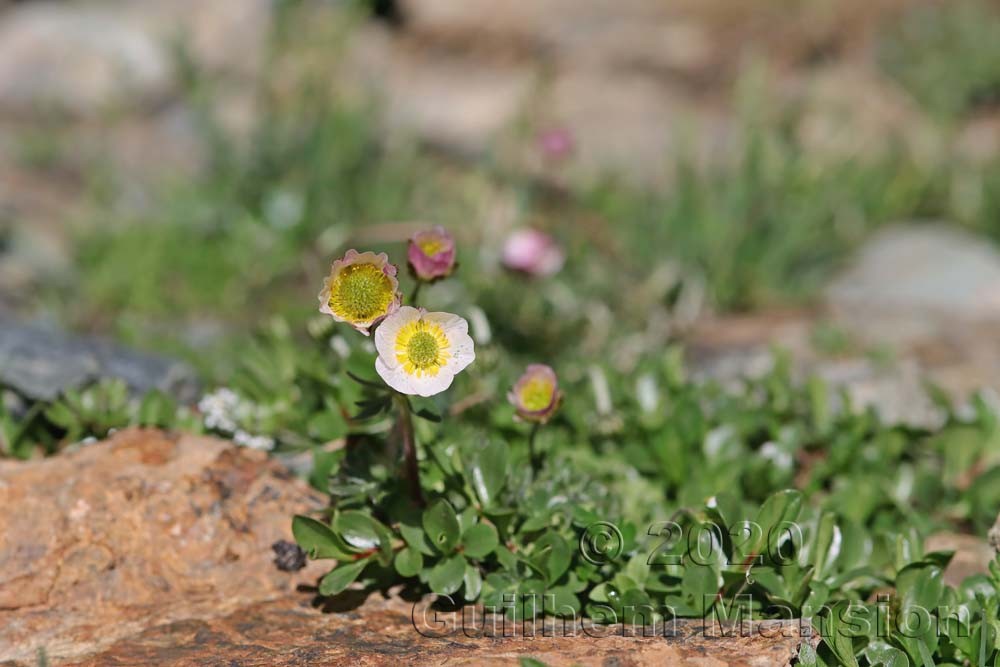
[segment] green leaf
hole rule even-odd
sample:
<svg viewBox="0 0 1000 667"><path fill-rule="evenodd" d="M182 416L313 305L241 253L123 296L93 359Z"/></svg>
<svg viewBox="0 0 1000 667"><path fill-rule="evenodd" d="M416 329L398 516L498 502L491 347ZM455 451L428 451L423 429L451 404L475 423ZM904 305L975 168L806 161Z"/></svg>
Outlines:
<svg viewBox="0 0 1000 667"><path fill-rule="evenodd" d="M439 499L432 504L424 511L422 519L423 525L430 542L441 554L449 554L457 544L460 537L460 525L456 513L450 504L445 499Z"/></svg>
<svg viewBox="0 0 1000 667"><path fill-rule="evenodd" d="M496 529L490 524L484 523L479 523L469 527L465 532L462 537L463 552L466 557L475 558L483 558L493 552L498 545L499 541Z"/></svg>
<svg viewBox="0 0 1000 667"><path fill-rule="evenodd" d="M470 466L469 475L470 481L484 507L492 506L505 483L507 474L508 450L506 443L499 441L490 441L482 448L475 452Z"/></svg>
<svg viewBox="0 0 1000 667"><path fill-rule="evenodd" d="M873 641L868 644L864 651L864 655L872 667L909 667L910 662L906 654L898 649L882 641Z"/></svg>
<svg viewBox="0 0 1000 667"><path fill-rule="evenodd" d="M566 541L558 534L554 532L548 532L536 541L530 559L545 575L549 584L555 583L568 570L572 557L572 552Z"/></svg>
<svg viewBox="0 0 1000 667"><path fill-rule="evenodd" d="M463 580L464 588L464 596L467 601L473 601L477 599L481 593L483 581L479 569L470 563L467 563Z"/></svg>
<svg viewBox="0 0 1000 667"><path fill-rule="evenodd" d="M411 547L406 547L398 552L395 557L394 563L396 571L402 576L407 578L416 576L423 568L423 555L417 550Z"/></svg>
<svg viewBox="0 0 1000 667"><path fill-rule="evenodd" d="M684 568L684 572L681 583L681 590L692 607L702 613L706 612L711 605L708 599L716 595L722 583L720 575L712 565L697 565L689 562Z"/></svg>
<svg viewBox="0 0 1000 667"><path fill-rule="evenodd" d="M836 524L836 517L833 513L825 512L817 524L816 535L812 545L813 553L813 562L816 578L822 578L827 568L831 566L839 554L840 548L839 530Z"/></svg>
<svg viewBox="0 0 1000 667"><path fill-rule="evenodd" d="M415 549L425 556L433 556L435 553L423 528L404 523L399 524L400 533L408 546Z"/></svg>
<svg viewBox="0 0 1000 667"><path fill-rule="evenodd" d="M858 634L851 620L854 614L862 609L863 605L846 601L840 601L831 608L829 614L824 620L827 625L826 632L823 636L823 641L841 663L847 667L859 667L854 648L854 638Z"/></svg>
<svg viewBox="0 0 1000 667"><path fill-rule="evenodd" d="M353 558L353 554L342 541L326 524L306 516L296 515L292 522L292 530L295 541L308 555L312 559L334 559L341 560Z"/></svg>
<svg viewBox="0 0 1000 667"><path fill-rule="evenodd" d="M309 476L309 484L321 492L329 492L330 477L338 462L341 457L341 452L333 451L326 451L319 447L313 448L313 463L312 470Z"/></svg>
<svg viewBox="0 0 1000 667"><path fill-rule="evenodd" d="M174 422L177 411L177 403L172 397L158 390L154 390L146 395L143 399L138 410L137 423L144 426L170 427Z"/></svg>
<svg viewBox="0 0 1000 667"><path fill-rule="evenodd" d="M422 408L414 413L414 415L427 421L434 423L442 423L442 417L438 414L426 408Z"/></svg>
<svg viewBox="0 0 1000 667"><path fill-rule="evenodd" d="M429 573L428 584L433 592L442 595L450 595L456 592L463 584L466 571L466 561L461 555L456 554L439 562Z"/></svg>
<svg viewBox="0 0 1000 667"><path fill-rule="evenodd" d="M579 599L575 593L566 587L560 586L546 589L543 599L546 613L562 617L574 617L580 613L581 609L581 605Z"/></svg>
<svg viewBox="0 0 1000 667"><path fill-rule="evenodd" d="M340 513L334 518L333 528L348 544L361 551L379 548L381 543L381 536L376 521L369 515L357 510L348 510Z"/></svg>
<svg viewBox="0 0 1000 667"><path fill-rule="evenodd" d="M320 594L324 596L332 596L341 592L354 582L369 563L369 559L367 558L336 567L321 579L319 587Z"/></svg>
<svg viewBox="0 0 1000 667"><path fill-rule="evenodd" d="M816 652L812 645L809 641L804 641L800 644L798 656L798 667L818 667L818 664Z"/></svg>
<svg viewBox="0 0 1000 667"><path fill-rule="evenodd" d="M548 667L548 665L540 660L534 658L528 657L520 657L519 660L519 667Z"/></svg>
<svg viewBox="0 0 1000 667"><path fill-rule="evenodd" d="M348 424L340 413L328 409L317 413L309 420L306 430L310 437L319 442L327 442L339 439L347 435L348 429Z"/></svg>
<svg viewBox="0 0 1000 667"><path fill-rule="evenodd" d="M766 547L772 547L770 551L775 552L773 541L780 535L782 526L795 520L801 508L802 496L799 491L787 489L778 492L767 498L757 514L756 523L762 530L753 543L753 547L750 552L756 554L763 554Z"/></svg>

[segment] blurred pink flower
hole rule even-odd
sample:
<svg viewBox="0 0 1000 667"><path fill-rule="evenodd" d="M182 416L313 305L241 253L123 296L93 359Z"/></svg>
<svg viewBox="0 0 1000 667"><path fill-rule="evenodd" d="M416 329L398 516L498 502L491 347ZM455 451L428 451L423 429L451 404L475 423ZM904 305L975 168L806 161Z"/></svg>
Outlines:
<svg viewBox="0 0 1000 667"><path fill-rule="evenodd" d="M518 417L526 421L544 423L552 417L561 403L562 395L558 388L557 376L551 367L541 364L533 364L528 366L524 373L514 385L507 398L515 408Z"/></svg>
<svg viewBox="0 0 1000 667"><path fill-rule="evenodd" d="M455 264L455 245L453 237L442 226L436 226L416 233L409 240L408 255L408 262L413 274L417 279L428 282L447 277L453 271Z"/></svg>
<svg viewBox="0 0 1000 667"><path fill-rule="evenodd" d="M568 130L564 128L551 128L541 132L538 136L538 145L542 154L546 159L556 161L562 160L571 156L575 149L575 143L572 133Z"/></svg>
<svg viewBox="0 0 1000 667"><path fill-rule="evenodd" d="M549 235L536 229L525 228L514 231L506 240L503 248L502 257L503 264L510 269L523 272L535 276L548 276L557 273L563 266L565 259L564 252L557 242Z"/></svg>

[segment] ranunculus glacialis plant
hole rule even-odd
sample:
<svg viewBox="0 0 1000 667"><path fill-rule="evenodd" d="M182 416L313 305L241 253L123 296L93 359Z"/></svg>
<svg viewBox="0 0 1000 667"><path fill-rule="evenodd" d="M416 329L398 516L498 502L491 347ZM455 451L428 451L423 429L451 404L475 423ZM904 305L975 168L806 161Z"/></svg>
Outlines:
<svg viewBox="0 0 1000 667"><path fill-rule="evenodd" d="M410 306L402 306L396 268L385 253L359 252L353 249L334 262L319 297L321 312L351 326L366 336L374 332L376 351L375 370L385 384L374 403L376 413L397 406L397 425L395 432L401 440L406 473L414 501L417 505L423 504L411 407L409 396L430 397L450 388L455 376L475 360L474 343L468 332L468 322L457 315L444 312L431 312ZM449 276L454 267L455 255L454 239L441 226L419 232L411 238L408 250L408 260L418 287L413 296L414 301L421 284ZM356 377L365 385L378 390L377 384Z"/></svg>

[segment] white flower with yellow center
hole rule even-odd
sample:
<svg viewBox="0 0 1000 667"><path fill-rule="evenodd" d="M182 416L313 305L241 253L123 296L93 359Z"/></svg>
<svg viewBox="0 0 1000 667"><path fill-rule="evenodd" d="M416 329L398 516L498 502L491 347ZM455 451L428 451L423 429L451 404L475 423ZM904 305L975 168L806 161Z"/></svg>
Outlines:
<svg viewBox="0 0 1000 667"><path fill-rule="evenodd" d="M344 257L334 262L319 296L321 312L332 316L335 320L348 323L363 334L368 335L370 328L396 309L400 302L396 267L389 262L386 253L360 252L352 249L347 251Z"/></svg>
<svg viewBox="0 0 1000 667"><path fill-rule="evenodd" d="M399 392L410 395L431 396L446 390L452 383L454 376L471 364L475 359L474 343L468 332L468 322L459 316L444 312L431 312L403 305L379 325L375 332L374 340L378 354L375 366L378 373L389 386Z"/></svg>

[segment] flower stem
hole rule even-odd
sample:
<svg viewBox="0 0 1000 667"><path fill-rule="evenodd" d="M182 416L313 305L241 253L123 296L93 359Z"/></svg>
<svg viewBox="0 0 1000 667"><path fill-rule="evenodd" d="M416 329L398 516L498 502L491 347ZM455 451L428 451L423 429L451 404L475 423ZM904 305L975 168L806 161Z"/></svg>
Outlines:
<svg viewBox="0 0 1000 667"><path fill-rule="evenodd" d="M528 440L529 456L530 463L533 475L537 475L540 465L540 461L536 455L535 444L536 437L540 427L540 423L535 421L532 425Z"/></svg>
<svg viewBox="0 0 1000 667"><path fill-rule="evenodd" d="M410 306L417 307L417 300L420 293L425 282L421 280L417 280L416 284L411 294L409 301Z"/></svg>
<svg viewBox="0 0 1000 667"><path fill-rule="evenodd" d="M412 411L409 401L405 395L397 392L395 398L398 409L398 416L397 427L402 440L405 474L413 501L419 508L425 505L420 484L416 445L412 415Z"/></svg>

